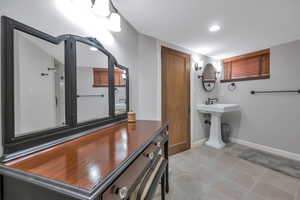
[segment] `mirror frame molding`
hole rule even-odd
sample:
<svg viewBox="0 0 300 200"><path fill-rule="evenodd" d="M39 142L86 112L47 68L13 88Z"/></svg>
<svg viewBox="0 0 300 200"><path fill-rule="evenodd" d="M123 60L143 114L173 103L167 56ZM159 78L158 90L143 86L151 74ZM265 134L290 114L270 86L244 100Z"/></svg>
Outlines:
<svg viewBox="0 0 300 200"><path fill-rule="evenodd" d="M104 47L97 39L89 37L83 37L75 35L67 34L55 37L28 26L6 16L1 16L1 40L2 74L1 78L2 84L1 90L2 96L2 133L3 155L0 161L5 162L34 152L39 151L64 142L71 140L107 127L111 125L126 121L127 117L127 113L119 115L114 114L115 107L114 98L114 66L125 69L127 74L126 85L126 96L127 111L129 111L129 69L119 64L114 56L108 51ZM31 134L15 137L14 102L14 30L17 30L54 44L58 44L64 42L65 72L65 109L66 125L61 127L56 127L40 131L33 132ZM109 100L109 117L98 119L80 123L77 123L77 103L76 70L76 42L81 42L94 47L108 56Z"/></svg>

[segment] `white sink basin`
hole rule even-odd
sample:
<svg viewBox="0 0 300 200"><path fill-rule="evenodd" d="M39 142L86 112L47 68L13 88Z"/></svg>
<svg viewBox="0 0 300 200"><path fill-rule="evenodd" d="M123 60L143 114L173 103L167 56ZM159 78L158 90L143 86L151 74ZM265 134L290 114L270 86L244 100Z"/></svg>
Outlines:
<svg viewBox="0 0 300 200"><path fill-rule="evenodd" d="M208 105L204 104L201 104L197 105L197 110L202 113L210 113L211 115L211 120L210 135L208 140L206 143L206 145L219 149L224 147L225 145L226 144L222 141L221 130L221 117L223 113L237 111L240 109L240 106L236 104L216 104Z"/></svg>
<svg viewBox="0 0 300 200"><path fill-rule="evenodd" d="M209 105L203 104L199 104L198 106L197 104L197 109L199 112L206 113L223 113L237 111L240 109L240 106L236 104L215 104Z"/></svg>

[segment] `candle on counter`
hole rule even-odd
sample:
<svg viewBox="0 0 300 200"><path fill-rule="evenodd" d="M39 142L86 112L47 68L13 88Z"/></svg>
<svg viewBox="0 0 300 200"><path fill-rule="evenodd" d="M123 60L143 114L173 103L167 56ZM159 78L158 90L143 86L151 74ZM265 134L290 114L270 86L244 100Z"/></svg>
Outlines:
<svg viewBox="0 0 300 200"><path fill-rule="evenodd" d="M136 113L131 111L129 112L128 113L128 121L129 123L133 123L136 122Z"/></svg>

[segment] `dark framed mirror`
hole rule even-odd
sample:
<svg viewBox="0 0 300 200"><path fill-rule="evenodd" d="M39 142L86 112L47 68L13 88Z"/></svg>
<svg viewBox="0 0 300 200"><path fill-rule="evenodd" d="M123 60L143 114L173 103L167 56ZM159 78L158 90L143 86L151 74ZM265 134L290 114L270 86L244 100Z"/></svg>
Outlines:
<svg viewBox="0 0 300 200"><path fill-rule="evenodd" d="M14 37L14 56L13 64L14 78L14 116L15 118L14 123L15 131L14 136L19 137L36 132L58 128L66 125L65 85L65 64L64 51L65 45L64 40L56 44L28 34L19 30L15 29L13 33Z"/></svg>
<svg viewBox="0 0 300 200"><path fill-rule="evenodd" d="M217 76L216 77L217 72L215 68L212 64L208 63L204 68L203 70L202 77L202 84L205 91L210 92L214 90L216 84Z"/></svg>
<svg viewBox="0 0 300 200"><path fill-rule="evenodd" d="M129 109L129 73L127 68L119 65L114 56L108 51L94 38L89 38L72 35L52 36L2 15L1 19L2 25L2 107L3 124L2 126L4 153L2 160L8 160L75 138L88 133L90 129L100 128L111 123L117 123L126 119L126 114ZM116 88L120 91L119 95L114 92ZM121 75L116 76L117 72Z"/></svg>
<svg viewBox="0 0 300 200"><path fill-rule="evenodd" d="M109 55L93 45L88 44L82 41L76 40L76 77L77 99L77 123L85 123L89 121L93 121L99 119L106 119L110 117L109 108L109 78L110 78L108 73L109 69Z"/></svg>
<svg viewBox="0 0 300 200"><path fill-rule="evenodd" d="M125 67L120 65L114 65L114 98L115 96L114 103L115 103L114 110L114 115L119 116L117 115L122 115L126 114L129 110L129 75L128 68Z"/></svg>
<svg viewBox="0 0 300 200"><path fill-rule="evenodd" d="M53 136L57 133L65 131L72 126L71 111L71 106L67 102L71 101L70 91L71 89L71 77L70 73L66 73L70 66L68 57L70 44L68 35L64 35L59 37L54 37L9 18L2 16L1 20L2 24L2 108L3 125L2 123L4 153L9 153L19 151L21 144L25 148L31 147L37 137L42 138L49 135Z"/></svg>

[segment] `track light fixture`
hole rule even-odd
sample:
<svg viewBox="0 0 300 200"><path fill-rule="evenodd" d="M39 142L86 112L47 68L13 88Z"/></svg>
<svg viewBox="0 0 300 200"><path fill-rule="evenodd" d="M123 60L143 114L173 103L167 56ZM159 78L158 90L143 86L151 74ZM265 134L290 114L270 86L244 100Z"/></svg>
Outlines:
<svg viewBox="0 0 300 200"><path fill-rule="evenodd" d="M118 11L113 4L111 0L91 0L92 6L92 10L95 15L103 17L108 17L108 29L114 32L120 32L121 30L121 18L118 12ZM110 8L114 9L113 10L113 12L110 11Z"/></svg>
<svg viewBox="0 0 300 200"><path fill-rule="evenodd" d="M95 15L99 16L106 17L110 15L110 0L91 0L92 4L92 10Z"/></svg>

